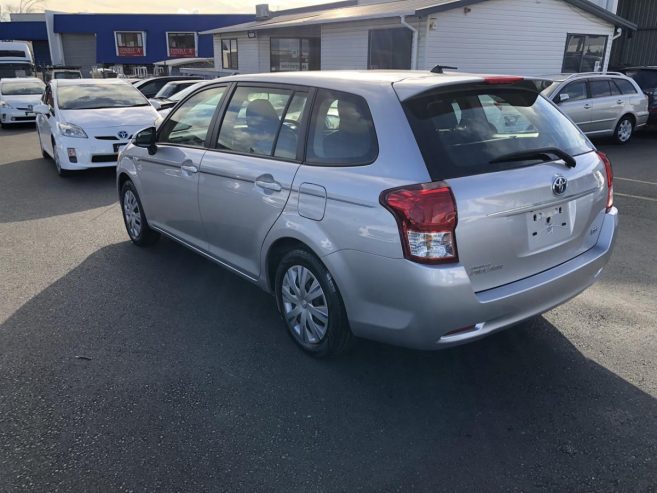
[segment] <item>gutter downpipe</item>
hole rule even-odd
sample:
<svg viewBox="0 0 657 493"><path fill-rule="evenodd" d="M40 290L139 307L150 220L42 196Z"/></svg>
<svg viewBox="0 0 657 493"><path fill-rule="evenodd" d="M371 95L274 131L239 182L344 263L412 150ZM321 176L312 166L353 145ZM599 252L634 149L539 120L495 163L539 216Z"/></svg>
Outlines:
<svg viewBox="0 0 657 493"><path fill-rule="evenodd" d="M418 41L418 30L406 22L406 15L400 15L400 24L411 30L412 34L412 47L411 70L417 70L417 63Z"/></svg>

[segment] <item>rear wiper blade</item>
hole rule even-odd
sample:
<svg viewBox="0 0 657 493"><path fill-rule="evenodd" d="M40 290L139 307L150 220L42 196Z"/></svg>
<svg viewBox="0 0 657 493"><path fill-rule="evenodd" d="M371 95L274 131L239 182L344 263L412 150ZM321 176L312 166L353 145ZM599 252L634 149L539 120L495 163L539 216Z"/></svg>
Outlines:
<svg viewBox="0 0 657 493"><path fill-rule="evenodd" d="M532 159L539 159L545 161L552 161L554 156L555 156L564 161L569 168L572 168L576 166L576 162L575 158L566 152L556 147L545 147L512 153L504 155L490 161L490 164L495 164L504 162L521 161Z"/></svg>

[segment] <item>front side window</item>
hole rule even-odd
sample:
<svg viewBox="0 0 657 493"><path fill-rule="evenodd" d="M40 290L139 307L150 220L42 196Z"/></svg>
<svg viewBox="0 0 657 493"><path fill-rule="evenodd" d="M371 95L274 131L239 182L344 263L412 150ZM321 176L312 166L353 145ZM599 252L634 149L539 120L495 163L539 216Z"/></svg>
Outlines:
<svg viewBox="0 0 657 493"><path fill-rule="evenodd" d="M175 32L177 33L169 32L167 35L167 48L169 57L175 58L196 57L197 50L196 41L196 34L192 32L183 33Z"/></svg>
<svg viewBox="0 0 657 493"><path fill-rule="evenodd" d="M23 81L17 80L15 81L2 82L0 85L0 93L5 96L26 95L43 95L45 87L43 83L34 81Z"/></svg>
<svg viewBox="0 0 657 493"><path fill-rule="evenodd" d="M145 56L144 40L145 36L143 32L117 32L115 34L117 56L124 57L141 57Z"/></svg>
<svg viewBox="0 0 657 493"><path fill-rule="evenodd" d="M143 106L150 105L143 95L135 88L131 85L123 83L116 84L80 84L59 86L57 89L57 99L59 108L63 110L78 110Z"/></svg>
<svg viewBox="0 0 657 493"><path fill-rule="evenodd" d="M204 146L212 119L225 91L225 87L215 87L203 91L192 96L179 107L175 111L163 125L159 135L158 142L199 147Z"/></svg>
<svg viewBox="0 0 657 493"><path fill-rule="evenodd" d="M570 102L582 100L588 98L587 85L585 81L579 81L568 84L560 93L558 97L557 102Z"/></svg>
<svg viewBox="0 0 657 493"><path fill-rule="evenodd" d="M493 88L484 86L454 91L439 90L417 96L403 103L405 111L432 180L439 180L500 171L520 166L530 166L544 161L540 157L505 161L504 157L549 147L556 147L572 155L579 155L592 150L591 144L572 122L543 97L533 91L517 88Z"/></svg>
<svg viewBox="0 0 657 493"><path fill-rule="evenodd" d="M346 93L327 90L319 90L314 105L313 115L311 119L306 161L311 164L332 165L362 165L372 163L378 154L378 145L373 120L368 105L362 97Z"/></svg>
<svg viewBox="0 0 657 493"><path fill-rule="evenodd" d="M270 54L271 72L299 71L320 70L320 38L271 38L270 43Z"/></svg>
<svg viewBox="0 0 657 493"><path fill-rule="evenodd" d="M308 94L304 91L296 91L285 89L253 87L238 87L233 96L224 117L218 139L217 147L222 150L250 154L295 159L298 141Z"/></svg>
<svg viewBox="0 0 657 493"><path fill-rule="evenodd" d="M607 38L607 36L601 35L568 34L567 37L562 67L562 73L591 72L603 70Z"/></svg>
<svg viewBox="0 0 657 493"><path fill-rule="evenodd" d="M412 33L409 29L403 28L393 28L391 29L379 29L369 31L369 40L368 69L411 69L412 38Z"/></svg>
<svg viewBox="0 0 657 493"><path fill-rule="evenodd" d="M221 39L222 53L222 65L224 69L238 70L238 39Z"/></svg>

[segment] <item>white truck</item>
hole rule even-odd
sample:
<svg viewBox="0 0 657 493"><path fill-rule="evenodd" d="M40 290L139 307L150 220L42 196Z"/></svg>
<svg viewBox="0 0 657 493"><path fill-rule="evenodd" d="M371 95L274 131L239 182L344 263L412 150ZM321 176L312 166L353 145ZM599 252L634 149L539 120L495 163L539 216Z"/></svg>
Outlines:
<svg viewBox="0 0 657 493"><path fill-rule="evenodd" d="M23 41L0 41L0 79L5 78L14 78L33 77L35 73L34 59L31 48L30 43Z"/></svg>

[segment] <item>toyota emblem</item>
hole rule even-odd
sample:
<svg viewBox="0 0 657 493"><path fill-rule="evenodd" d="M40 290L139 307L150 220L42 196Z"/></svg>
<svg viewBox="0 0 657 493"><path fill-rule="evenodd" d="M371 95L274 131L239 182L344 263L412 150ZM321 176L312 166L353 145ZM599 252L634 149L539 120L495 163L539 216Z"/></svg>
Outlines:
<svg viewBox="0 0 657 493"><path fill-rule="evenodd" d="M554 178L552 185L552 190L555 195L561 195L566 192L567 186L567 179L563 176L559 175Z"/></svg>
<svg viewBox="0 0 657 493"><path fill-rule="evenodd" d="M117 134L120 139L124 140L128 138L128 132L124 131L119 131L118 134Z"/></svg>

